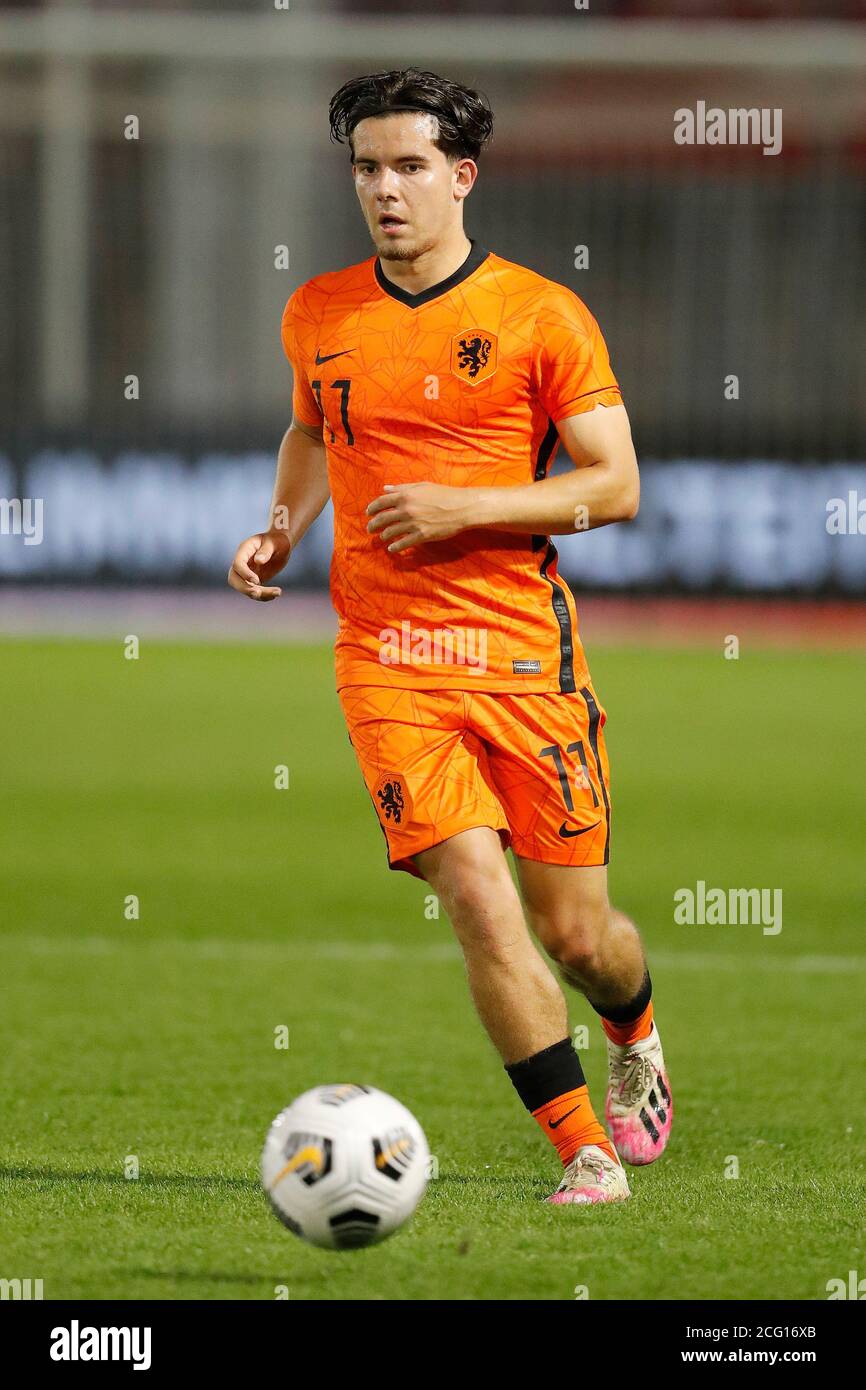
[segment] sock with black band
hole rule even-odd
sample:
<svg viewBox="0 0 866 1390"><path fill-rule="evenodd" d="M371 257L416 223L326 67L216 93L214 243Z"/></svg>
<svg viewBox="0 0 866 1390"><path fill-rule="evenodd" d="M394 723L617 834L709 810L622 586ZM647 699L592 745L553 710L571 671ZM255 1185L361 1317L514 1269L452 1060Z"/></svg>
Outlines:
<svg viewBox="0 0 866 1390"><path fill-rule="evenodd" d="M652 1031L653 1023L652 984L648 970L646 970L640 988L633 998L625 1004L617 1006L599 1005L590 1000L591 1007L600 1015L605 1033L610 1041L621 1046L625 1046L646 1039Z"/></svg>
<svg viewBox="0 0 866 1390"><path fill-rule="evenodd" d="M507 1065L505 1069L523 1103L556 1149L564 1165L568 1164L580 1147L589 1144L596 1145L617 1162L618 1157L606 1133L593 1111L582 1067L570 1038L566 1038L523 1060Z"/></svg>

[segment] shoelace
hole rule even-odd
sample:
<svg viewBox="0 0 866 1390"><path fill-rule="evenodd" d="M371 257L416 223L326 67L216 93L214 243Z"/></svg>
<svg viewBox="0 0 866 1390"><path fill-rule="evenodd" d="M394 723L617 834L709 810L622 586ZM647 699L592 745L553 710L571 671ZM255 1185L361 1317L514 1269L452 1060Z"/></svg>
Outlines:
<svg viewBox="0 0 866 1390"><path fill-rule="evenodd" d="M599 1183L603 1183L609 1171L608 1165L601 1156L578 1154L566 1168L563 1181L560 1187L564 1188L576 1184L579 1178L589 1172Z"/></svg>
<svg viewBox="0 0 866 1390"><path fill-rule="evenodd" d="M629 1107L634 1106L655 1082L655 1069L646 1054L627 1054L623 1058L612 1057L610 1068L614 1094L617 1101Z"/></svg>

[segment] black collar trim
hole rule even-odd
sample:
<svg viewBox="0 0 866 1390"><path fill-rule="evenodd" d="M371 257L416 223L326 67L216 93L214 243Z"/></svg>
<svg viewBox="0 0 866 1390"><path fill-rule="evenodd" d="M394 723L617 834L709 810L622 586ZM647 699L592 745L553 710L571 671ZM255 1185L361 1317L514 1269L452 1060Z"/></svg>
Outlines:
<svg viewBox="0 0 866 1390"><path fill-rule="evenodd" d="M394 284L384 275L379 257L375 258L375 275L380 288L391 297L411 308L417 308L446 293L473 274L488 257L489 251L471 238L471 249L463 263L447 278L416 294L411 293Z"/></svg>

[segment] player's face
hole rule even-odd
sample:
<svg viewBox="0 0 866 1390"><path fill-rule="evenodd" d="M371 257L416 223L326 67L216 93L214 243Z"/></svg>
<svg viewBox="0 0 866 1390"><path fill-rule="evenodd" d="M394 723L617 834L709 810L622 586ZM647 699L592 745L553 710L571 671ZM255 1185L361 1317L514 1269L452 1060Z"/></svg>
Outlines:
<svg viewBox="0 0 866 1390"><path fill-rule="evenodd" d="M412 260L431 250L460 224L461 205L477 174L477 166L469 158L451 162L432 142L437 132L435 118L425 113L410 112L363 119L353 130L353 174L358 198L377 251L383 260Z"/></svg>

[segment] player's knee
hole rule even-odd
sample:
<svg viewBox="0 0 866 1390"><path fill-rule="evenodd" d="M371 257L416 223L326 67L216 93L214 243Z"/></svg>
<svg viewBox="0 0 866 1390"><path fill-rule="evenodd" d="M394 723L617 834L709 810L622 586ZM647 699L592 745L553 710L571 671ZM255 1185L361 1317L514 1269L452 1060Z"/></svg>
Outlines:
<svg viewBox="0 0 866 1390"><path fill-rule="evenodd" d="M467 876L452 886L445 908L461 941L493 950L510 935L502 921L502 916L496 911L496 893L491 891L493 886L482 877Z"/></svg>
<svg viewBox="0 0 866 1390"><path fill-rule="evenodd" d="M486 838L467 835L448 840L438 851L435 860L425 856L420 859L420 866L455 926L462 923L484 918L486 912L501 894L503 883L511 884L497 838L491 845Z"/></svg>
<svg viewBox="0 0 866 1390"><path fill-rule="evenodd" d="M546 950L565 976L588 980L597 973L601 963L607 926L608 909L595 911L563 912L550 915L536 923L536 930Z"/></svg>
<svg viewBox="0 0 866 1390"><path fill-rule="evenodd" d="M443 903L465 954L478 954L506 963L519 948L527 933L507 896L510 878L504 886L499 875L487 873L482 869L467 866L465 872L459 872L451 878Z"/></svg>

